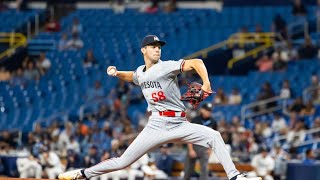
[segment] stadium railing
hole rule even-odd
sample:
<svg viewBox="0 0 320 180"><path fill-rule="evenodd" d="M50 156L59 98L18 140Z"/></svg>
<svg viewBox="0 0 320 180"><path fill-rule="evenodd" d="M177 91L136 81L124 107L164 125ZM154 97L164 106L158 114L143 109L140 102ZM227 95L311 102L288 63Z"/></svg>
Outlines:
<svg viewBox="0 0 320 180"><path fill-rule="evenodd" d="M244 105L242 106L241 111L241 117L242 121L262 115L284 109L287 99L283 98L279 97L281 96L277 96L264 100L258 101ZM275 106L272 106L268 108L267 107L268 104L275 104ZM257 111L253 111L254 109L258 109ZM261 107L266 107L264 108L259 108Z"/></svg>

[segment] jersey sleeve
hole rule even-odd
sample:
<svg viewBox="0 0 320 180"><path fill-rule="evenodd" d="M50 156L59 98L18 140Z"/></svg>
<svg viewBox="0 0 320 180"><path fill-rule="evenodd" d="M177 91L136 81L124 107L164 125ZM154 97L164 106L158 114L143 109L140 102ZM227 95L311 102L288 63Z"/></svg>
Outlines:
<svg viewBox="0 0 320 180"><path fill-rule="evenodd" d="M176 75L182 72L183 72L183 68L185 61L184 59L181 59L177 61L167 61L167 64L165 68L168 72L170 74Z"/></svg>
<svg viewBox="0 0 320 180"><path fill-rule="evenodd" d="M135 85L139 85L138 79L137 70L135 70L133 76L133 82Z"/></svg>

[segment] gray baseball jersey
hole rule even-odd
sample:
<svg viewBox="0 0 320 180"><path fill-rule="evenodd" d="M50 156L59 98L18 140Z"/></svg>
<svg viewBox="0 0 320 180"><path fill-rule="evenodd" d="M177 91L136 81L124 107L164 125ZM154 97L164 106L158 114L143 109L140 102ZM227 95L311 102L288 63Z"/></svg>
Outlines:
<svg viewBox="0 0 320 180"><path fill-rule="evenodd" d="M180 92L177 79L177 75L182 71L185 60L173 61L163 61L159 60L159 62L146 70L144 65L137 68L133 76L133 82L138 85L140 85L145 98L148 103L148 110L153 112L152 113L146 126L120 157L109 159L84 170L86 177L89 178L110 172L122 169L129 166L149 151L157 147L162 144L174 142L177 143L190 143L213 149L214 152L224 168L229 178L230 179L239 173L232 161L221 136L219 132L205 126L187 122L186 117L182 117L178 115L171 117L162 116L158 111L167 111L165 110L178 111L185 111L186 108L180 100Z"/></svg>
<svg viewBox="0 0 320 180"><path fill-rule="evenodd" d="M185 111L186 109L184 105L180 99L181 96L180 91L178 84L177 75L182 72L182 68L185 60L173 61L163 61L159 60L157 64L153 65L152 67L145 71L145 65L139 66L135 72L133 76L133 81L136 85L140 85L141 89L146 100L148 104L148 111L163 111L167 110L178 111Z"/></svg>

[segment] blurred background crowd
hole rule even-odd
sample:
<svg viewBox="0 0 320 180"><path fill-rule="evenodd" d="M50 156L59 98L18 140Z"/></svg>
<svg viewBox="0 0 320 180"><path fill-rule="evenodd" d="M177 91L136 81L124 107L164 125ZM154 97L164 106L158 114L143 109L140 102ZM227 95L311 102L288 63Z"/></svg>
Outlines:
<svg viewBox="0 0 320 180"><path fill-rule="evenodd" d="M285 179L290 176L288 163L292 162L308 165L314 165L319 170L318 166L320 141L320 60L320 1L305 0L265 1L177 1L144 0L140 1L122 0L89 2L81 1L30 1L25 0L9 1L1 0L0 6L0 176L19 177L56 178L58 174L71 169L88 167L109 158L120 156L146 124L150 113L146 111L146 105L140 89L132 84L105 75L105 68L110 65L114 65L121 70L135 70L142 62L139 46L140 41L146 34L155 34L168 43L162 50L162 59L201 58L206 63L215 94L205 102L213 104L213 109L207 109L217 125L215 129L220 132L235 162L248 165L253 168L249 171L267 179ZM166 144L144 156L129 168L96 178L99 179L130 179L141 178L166 179L183 177L183 168L177 168L178 164L183 163L188 155L186 145L174 144ZM189 82L201 80L192 72L182 74L179 78L181 92L185 92ZM192 122L204 106L194 109L186 103L188 120ZM209 164L218 163L213 153L209 152ZM222 179L226 176L219 176L210 170L209 176L214 179ZM192 176L200 175L197 167Z"/></svg>

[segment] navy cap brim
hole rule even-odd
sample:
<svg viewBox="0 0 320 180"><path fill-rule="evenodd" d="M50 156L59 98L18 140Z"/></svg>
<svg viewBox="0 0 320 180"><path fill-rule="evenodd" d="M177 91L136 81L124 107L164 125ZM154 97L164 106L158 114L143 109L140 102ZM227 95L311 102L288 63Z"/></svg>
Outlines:
<svg viewBox="0 0 320 180"><path fill-rule="evenodd" d="M153 45L160 44L160 46L163 46L167 43L163 41L154 41L156 42L147 43L149 44L145 44L141 47L149 46L147 45Z"/></svg>

